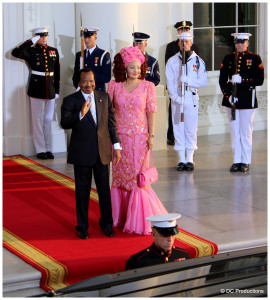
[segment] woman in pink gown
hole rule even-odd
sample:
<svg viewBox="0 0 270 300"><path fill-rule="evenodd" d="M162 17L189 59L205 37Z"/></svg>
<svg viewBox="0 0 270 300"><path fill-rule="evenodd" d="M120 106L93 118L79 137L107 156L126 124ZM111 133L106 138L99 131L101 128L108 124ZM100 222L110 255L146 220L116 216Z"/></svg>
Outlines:
<svg viewBox="0 0 270 300"><path fill-rule="evenodd" d="M147 68L146 59L138 47L132 47L123 48L114 58L114 66L113 70L115 81L110 81L108 87L108 93L110 94L115 110L115 115L118 133L121 141L121 160L117 165L113 162L112 166L113 178L111 190L111 194L113 221L113 226L123 226L123 232L142 234L147 235L151 233L151 226L150 222L145 220L146 217L161 214L166 214L167 212L154 191L151 186L144 188L138 188L137 176L143 166L143 171L149 163L143 164L144 157L148 150L153 148L155 123L155 114L157 107L155 88L154 83L144 80Z"/></svg>

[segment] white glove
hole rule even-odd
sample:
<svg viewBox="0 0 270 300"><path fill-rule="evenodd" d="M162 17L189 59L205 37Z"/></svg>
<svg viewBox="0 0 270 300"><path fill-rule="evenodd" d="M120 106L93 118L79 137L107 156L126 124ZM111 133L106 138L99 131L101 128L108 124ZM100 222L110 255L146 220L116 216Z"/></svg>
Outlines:
<svg viewBox="0 0 270 300"><path fill-rule="evenodd" d="M176 98L173 102L178 104L181 105L183 104L183 101L182 96L181 98L180 96Z"/></svg>
<svg viewBox="0 0 270 300"><path fill-rule="evenodd" d="M240 84L242 81L242 77L238 74L236 74L232 76L232 80L231 81L232 83L236 83Z"/></svg>
<svg viewBox="0 0 270 300"><path fill-rule="evenodd" d="M229 101L232 105L232 96L229 97ZM238 100L239 99L235 97L234 99L234 103L236 103Z"/></svg>
<svg viewBox="0 0 270 300"><path fill-rule="evenodd" d="M39 37L41 36L37 35L35 36L31 39L33 43L33 44L37 44L35 43L41 38Z"/></svg>
<svg viewBox="0 0 270 300"><path fill-rule="evenodd" d="M55 99L59 98L59 94L55 94Z"/></svg>
<svg viewBox="0 0 270 300"><path fill-rule="evenodd" d="M183 82L187 84L188 84L188 77L185 75L181 75L180 79L182 83Z"/></svg>

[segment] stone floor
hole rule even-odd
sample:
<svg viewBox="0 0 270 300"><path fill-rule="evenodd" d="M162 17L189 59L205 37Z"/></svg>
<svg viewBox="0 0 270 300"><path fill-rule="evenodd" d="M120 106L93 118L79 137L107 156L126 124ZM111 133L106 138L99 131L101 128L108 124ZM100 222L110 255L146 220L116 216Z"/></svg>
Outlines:
<svg viewBox="0 0 270 300"><path fill-rule="evenodd" d="M159 181L152 186L168 211L181 213L182 216L178 223L180 227L202 237L218 244L219 252L228 251L266 245L267 241L267 131L255 131L253 135L253 157L249 173L230 173L229 168L232 163L232 157L229 134L223 134L198 137L198 150L195 154L195 172L177 172L175 168L178 157L172 146L168 146L167 150L154 151L154 162L157 167L159 175ZM37 283L40 277L40 273L4 249L3 256L3 282L13 284L16 278L25 277L34 278ZM66 164L66 153L55 153L55 160L41 161L34 157L30 158L57 171L73 178L73 166ZM15 297L38 294L38 285L34 284L31 291L12 292L8 288L3 290L6 297L11 296Z"/></svg>

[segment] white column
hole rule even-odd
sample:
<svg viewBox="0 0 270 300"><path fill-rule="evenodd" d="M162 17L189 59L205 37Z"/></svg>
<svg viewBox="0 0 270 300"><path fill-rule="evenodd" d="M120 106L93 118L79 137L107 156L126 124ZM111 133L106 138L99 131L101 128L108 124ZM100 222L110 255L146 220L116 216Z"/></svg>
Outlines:
<svg viewBox="0 0 270 300"><path fill-rule="evenodd" d="M29 98L27 95L26 85L29 72L27 66L23 61L15 59L11 54L12 49L22 41L30 37L30 32L27 34L24 23L24 3L15 3L9 4L5 3L3 6L3 30L3 99L3 153L7 155L20 154L30 155L34 153L34 147L31 135L31 128L30 105Z"/></svg>
<svg viewBox="0 0 270 300"><path fill-rule="evenodd" d="M120 51L124 47L132 45L132 36L133 26L137 29L138 17L138 3L75 3L76 33L76 52L80 50L80 41L79 32L81 24L81 16L82 18L82 27L93 26L100 28L100 30L97 35L97 39L96 43L98 47L110 51L113 60L114 55Z"/></svg>

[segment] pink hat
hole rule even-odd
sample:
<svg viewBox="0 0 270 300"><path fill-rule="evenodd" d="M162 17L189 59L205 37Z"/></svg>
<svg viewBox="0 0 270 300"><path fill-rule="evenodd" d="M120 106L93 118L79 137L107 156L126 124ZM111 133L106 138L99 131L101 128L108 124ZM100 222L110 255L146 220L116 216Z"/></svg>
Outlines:
<svg viewBox="0 0 270 300"><path fill-rule="evenodd" d="M141 62L142 65L145 61L145 57L143 53L141 51L136 45L135 47L131 46L129 47L127 47L120 50L120 54L125 66L125 67L131 62L135 60L137 60Z"/></svg>

